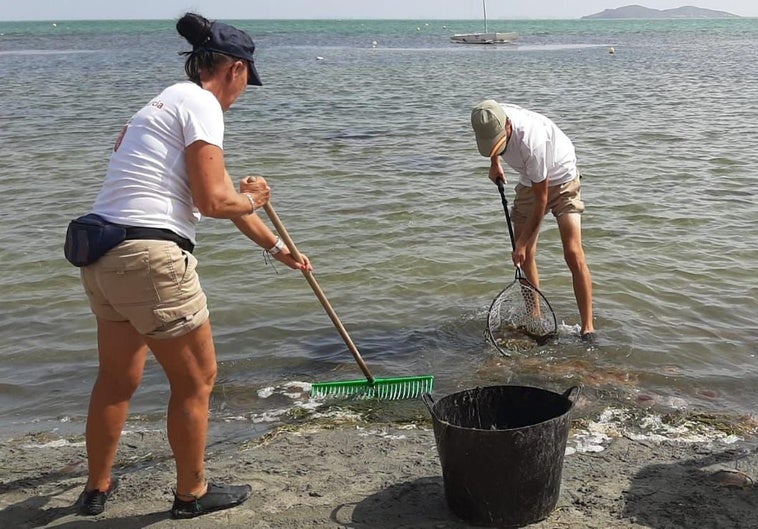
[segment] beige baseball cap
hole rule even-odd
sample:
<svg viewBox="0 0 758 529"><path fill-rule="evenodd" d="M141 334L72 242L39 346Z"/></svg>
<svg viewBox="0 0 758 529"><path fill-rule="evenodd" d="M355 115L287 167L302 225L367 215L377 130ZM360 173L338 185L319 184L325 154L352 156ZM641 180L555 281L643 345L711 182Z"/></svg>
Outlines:
<svg viewBox="0 0 758 529"><path fill-rule="evenodd" d="M475 106L471 113L471 123L475 133L478 149L481 155L489 158L498 154L502 151L506 138L506 126L507 116L500 104L491 99L483 101Z"/></svg>

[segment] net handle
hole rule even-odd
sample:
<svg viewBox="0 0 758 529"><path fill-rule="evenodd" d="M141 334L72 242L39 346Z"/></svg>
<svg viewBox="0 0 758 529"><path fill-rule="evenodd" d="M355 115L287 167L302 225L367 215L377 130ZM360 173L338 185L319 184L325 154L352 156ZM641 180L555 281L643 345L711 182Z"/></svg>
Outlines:
<svg viewBox="0 0 758 529"><path fill-rule="evenodd" d="M515 251L515 239L511 220L508 208L508 202L505 194L503 180L499 179L496 182L501 198L501 202L502 202L508 229L512 250ZM527 279L520 266L516 266L515 278L519 280Z"/></svg>
<svg viewBox="0 0 758 529"><path fill-rule="evenodd" d="M367 366L342 323L310 270L301 270L316 296L329 316L332 322L355 359L370 385L374 385L374 379ZM280 236L286 244L292 255L298 262L302 262L302 257L295 244L272 206L269 202L264 205L264 209Z"/></svg>
<svg viewBox="0 0 758 529"><path fill-rule="evenodd" d="M508 228L512 248L515 252L515 245L514 234L511 220L510 215L508 209L508 202L505 194L503 181L499 179L496 182L500 194L503 207Z"/></svg>

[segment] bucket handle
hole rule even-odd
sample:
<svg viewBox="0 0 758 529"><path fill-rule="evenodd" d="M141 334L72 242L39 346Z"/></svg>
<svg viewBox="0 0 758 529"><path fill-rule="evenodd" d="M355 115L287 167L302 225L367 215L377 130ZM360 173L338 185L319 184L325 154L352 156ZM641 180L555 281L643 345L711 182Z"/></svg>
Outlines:
<svg viewBox="0 0 758 529"><path fill-rule="evenodd" d="M563 397L567 398L572 404L572 406L575 404L577 399L580 392L580 386L572 386L563 393Z"/></svg>
<svg viewBox="0 0 758 529"><path fill-rule="evenodd" d="M433 418L438 419L433 409L435 402L433 398L430 393L422 393L421 398L422 402L425 404Z"/></svg>

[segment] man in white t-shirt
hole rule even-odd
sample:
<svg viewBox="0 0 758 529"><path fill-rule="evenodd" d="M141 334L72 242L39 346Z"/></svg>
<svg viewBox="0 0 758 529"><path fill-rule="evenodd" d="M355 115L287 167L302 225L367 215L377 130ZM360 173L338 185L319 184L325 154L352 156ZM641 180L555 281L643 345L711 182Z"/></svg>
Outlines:
<svg viewBox="0 0 758 529"><path fill-rule="evenodd" d="M547 212L551 211L557 220L565 258L572 275L573 287L581 319L580 335L584 341L594 342L594 332L592 302L592 279L586 261L581 238L581 217L584 207L580 194L580 174L577 168L575 149L570 139L548 117L515 105L502 104L492 100L486 100L473 107L471 120L480 154L490 159L489 178L495 183L506 180L501 160L506 162L518 175L515 199L511 214L514 226L515 248L512 254L513 265L520 266L531 283L539 289L539 277L535 258L540 225Z"/></svg>

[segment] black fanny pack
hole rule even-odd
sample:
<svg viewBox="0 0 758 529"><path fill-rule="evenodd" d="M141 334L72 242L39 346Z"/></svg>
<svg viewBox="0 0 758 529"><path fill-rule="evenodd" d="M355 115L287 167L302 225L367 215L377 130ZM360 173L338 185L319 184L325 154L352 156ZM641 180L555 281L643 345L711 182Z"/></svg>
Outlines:
<svg viewBox="0 0 758 529"><path fill-rule="evenodd" d="M68 225L64 247L64 253L67 260L76 267L86 266L95 262L106 253L126 239L126 227L110 223L97 215L91 213L73 220Z"/></svg>
<svg viewBox="0 0 758 529"><path fill-rule="evenodd" d="M68 225L64 247L64 255L71 264L77 267L82 267L92 264L110 250L125 240L142 239L151 239L172 241L179 245L182 249L191 253L194 249L194 245L187 239L178 235L167 229L139 227L129 227L111 223L96 214L91 213L72 220Z"/></svg>

